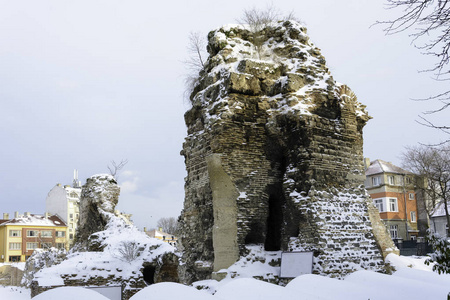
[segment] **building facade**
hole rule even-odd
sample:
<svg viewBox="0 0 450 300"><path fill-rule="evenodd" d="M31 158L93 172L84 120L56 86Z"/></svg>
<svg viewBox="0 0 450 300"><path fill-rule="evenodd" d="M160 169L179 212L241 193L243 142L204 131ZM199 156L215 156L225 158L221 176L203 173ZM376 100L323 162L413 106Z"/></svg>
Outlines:
<svg viewBox="0 0 450 300"><path fill-rule="evenodd" d="M79 216L79 206L81 194L81 184L78 180L78 171L74 169L74 177L72 186L68 185L63 186L58 183L49 192L46 199L46 213L58 215L67 225L68 229L68 234L69 248L73 245L75 235Z"/></svg>
<svg viewBox="0 0 450 300"><path fill-rule="evenodd" d="M162 231L162 228L159 228L159 230L155 229L148 231L144 228L144 232L150 237L158 239L164 242L166 242L175 247L178 239L175 235L167 233Z"/></svg>
<svg viewBox="0 0 450 300"><path fill-rule="evenodd" d="M9 214L4 214L0 222L0 262L23 262L32 254L35 249L40 248L46 249L54 247L68 250L67 227L66 223L56 215L36 215L27 213L20 215L16 212L13 219L9 219Z"/></svg>
<svg viewBox="0 0 450 300"><path fill-rule="evenodd" d="M444 237L448 237L448 228L445 207L443 203L440 203L436 208L432 216L431 215L430 228L431 228L433 232L437 233L441 236ZM450 212L450 206L449 204L448 209Z"/></svg>
<svg viewBox="0 0 450 300"><path fill-rule="evenodd" d="M415 176L414 174L383 160L378 159L371 162L366 158L365 163L366 168L365 171L366 177L365 186L375 205L380 212L380 217L386 225L392 239L395 240L400 238L404 240L416 240L419 233L417 222L418 222L417 201L417 194L415 190Z"/></svg>

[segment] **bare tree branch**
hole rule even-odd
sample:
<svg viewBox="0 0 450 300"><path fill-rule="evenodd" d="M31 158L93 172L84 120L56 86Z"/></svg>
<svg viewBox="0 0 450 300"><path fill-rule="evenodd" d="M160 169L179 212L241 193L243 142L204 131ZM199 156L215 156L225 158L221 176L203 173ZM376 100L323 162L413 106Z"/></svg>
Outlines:
<svg viewBox="0 0 450 300"><path fill-rule="evenodd" d="M173 217L169 217L165 218L160 218L157 222L156 227L157 225L157 229L161 228L163 232L165 232L171 234L175 234L177 230L177 225L178 227L177 220Z"/></svg>
<svg viewBox="0 0 450 300"><path fill-rule="evenodd" d="M200 73L204 67L205 63L205 57L207 57L206 46L207 45L206 40L200 32L190 32L189 37L189 41L187 47L189 55L187 59L183 63L185 64L187 71L184 82L185 84L185 98L190 98L191 94L198 82L200 77Z"/></svg>
<svg viewBox="0 0 450 300"><path fill-rule="evenodd" d="M446 81L450 79L450 70L449 66L450 58L449 52L450 48L450 2L447 0L387 0L387 5L388 9L403 9L399 17L388 21L379 21L374 24L380 24L385 26L384 31L387 35L395 34L406 31L413 32L409 34L415 47L423 51L423 55L430 55L436 57L436 63L431 67L422 71L431 72L435 75L435 80L442 81ZM421 99L427 101L432 100L436 100L441 103L439 108L426 111L424 114L428 115L441 112L450 106L449 97L450 90L427 98ZM449 126L436 126L430 121L424 117L419 117L423 120L417 123L446 132Z"/></svg>
<svg viewBox="0 0 450 300"><path fill-rule="evenodd" d="M264 54L263 49L264 42L267 40L267 36L263 30L269 25L274 22L280 19L280 11L271 5L269 5L263 10L258 9L254 7L250 9L244 10L243 16L239 19L237 21L243 25L247 25L251 33L252 37L252 43L255 47L256 53L258 59L263 59Z"/></svg>
<svg viewBox="0 0 450 300"><path fill-rule="evenodd" d="M206 42L204 38L201 33L197 31L198 32L190 32L189 38L188 51L193 54L193 57L191 57L190 62L192 66L199 70L204 67L204 61L203 57L205 54Z"/></svg>
<svg viewBox="0 0 450 300"><path fill-rule="evenodd" d="M109 164L107 167L111 175L117 180L118 178L118 173L128 162L128 160L126 159L122 159L120 163L118 165L113 159L111 162L111 167Z"/></svg>
<svg viewBox="0 0 450 300"><path fill-rule="evenodd" d="M422 146L416 147L408 147L402 156L403 166L419 176L419 179L417 185L423 192L425 196L423 199L418 199L418 201L424 201L425 208L430 218L439 206L443 206L446 214L447 224L450 224L450 218L448 210L448 205L450 202L450 146L443 145L436 147Z"/></svg>

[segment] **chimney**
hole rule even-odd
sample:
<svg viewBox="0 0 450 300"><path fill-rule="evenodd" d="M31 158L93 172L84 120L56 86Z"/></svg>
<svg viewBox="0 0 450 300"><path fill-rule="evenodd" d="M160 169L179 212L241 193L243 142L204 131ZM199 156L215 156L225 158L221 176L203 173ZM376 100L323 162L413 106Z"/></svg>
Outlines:
<svg viewBox="0 0 450 300"><path fill-rule="evenodd" d="M27 217L31 216L30 215L30 213L28 212L24 212L24 215Z"/></svg>
<svg viewBox="0 0 450 300"><path fill-rule="evenodd" d="M9 220L9 214L7 213L3 213L3 219L5 220Z"/></svg>
<svg viewBox="0 0 450 300"><path fill-rule="evenodd" d="M14 218L18 218L19 216L19 212L17 211L15 212L14 213Z"/></svg>
<svg viewBox="0 0 450 300"><path fill-rule="evenodd" d="M364 166L365 170L369 168L370 164L370 158L364 158Z"/></svg>
<svg viewBox="0 0 450 300"><path fill-rule="evenodd" d="M161 228L160 226L158 230L162 232L162 227Z"/></svg>
<svg viewBox="0 0 450 300"><path fill-rule="evenodd" d="M147 233L147 228L145 226L143 230L145 234L146 231Z"/></svg>
<svg viewBox="0 0 450 300"><path fill-rule="evenodd" d="M48 212L45 212L44 217L46 219L48 219L50 215Z"/></svg>

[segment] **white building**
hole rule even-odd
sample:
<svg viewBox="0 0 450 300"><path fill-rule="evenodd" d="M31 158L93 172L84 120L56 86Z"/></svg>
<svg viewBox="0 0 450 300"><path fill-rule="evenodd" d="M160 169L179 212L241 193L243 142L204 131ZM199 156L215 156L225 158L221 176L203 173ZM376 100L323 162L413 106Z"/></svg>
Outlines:
<svg viewBox="0 0 450 300"><path fill-rule="evenodd" d="M444 237L448 237L447 230L448 229L446 216L444 203L443 205L442 201L441 203L439 203L433 214L431 218L430 226L433 231L434 232L438 233L440 236ZM450 205L448 205L448 209L450 210Z"/></svg>
<svg viewBox="0 0 450 300"><path fill-rule="evenodd" d="M78 171L74 169L74 177L72 186L68 185L63 186L58 183L50 191L46 199L46 212L52 214L58 215L68 226L68 237L69 247L71 247L73 243L77 226L79 215L79 205L81 194L81 183L78 179Z"/></svg>

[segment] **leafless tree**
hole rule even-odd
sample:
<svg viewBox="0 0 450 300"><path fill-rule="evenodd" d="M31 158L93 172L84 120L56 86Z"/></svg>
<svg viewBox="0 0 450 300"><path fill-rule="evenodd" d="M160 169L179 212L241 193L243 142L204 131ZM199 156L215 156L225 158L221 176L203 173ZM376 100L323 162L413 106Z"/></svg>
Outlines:
<svg viewBox="0 0 450 300"><path fill-rule="evenodd" d="M189 56L184 62L184 63L187 68L187 73L185 77L185 87L186 85L185 94L185 98L189 98L193 90L199 79L201 70L204 68L205 62L205 58L207 57L206 46L207 45L206 40L202 34L198 32L190 32L189 36L189 40L187 48Z"/></svg>
<svg viewBox="0 0 450 300"><path fill-rule="evenodd" d="M431 216L435 211L437 207L442 205L444 208L446 216L447 224L450 225L450 218L448 209L448 205L450 202L450 147L448 146L442 145L438 147L430 147L421 145L423 146L412 147L408 147L402 156L403 165L415 174L419 175L423 180L417 185L423 191L425 198L425 205L428 215ZM448 231L447 235L450 236Z"/></svg>
<svg viewBox="0 0 450 300"><path fill-rule="evenodd" d="M204 66L204 61L206 45L206 41L202 34L198 32L190 32L189 37L189 43L187 48L190 54L191 54L187 62L188 66L196 71L200 71Z"/></svg>
<svg viewBox="0 0 450 300"><path fill-rule="evenodd" d="M120 163L118 165L113 159L111 162L111 167L109 164L107 167L111 175L117 180L118 178L118 173L128 162L128 160L126 159L122 159Z"/></svg>
<svg viewBox="0 0 450 300"><path fill-rule="evenodd" d="M171 234L175 234L177 229L177 220L173 217L168 217L166 218L161 218L158 220L156 225L158 229L162 227L162 231Z"/></svg>
<svg viewBox="0 0 450 300"><path fill-rule="evenodd" d="M389 35L405 31L411 31L411 36L416 47L423 51L424 55L430 55L435 57L437 61L434 66L424 71L434 72L436 80L443 81L450 80L450 70L449 66L450 58L449 54L450 44L450 1L444 0L387 0L388 9L402 8L403 12L398 18L388 21L377 22L377 24L382 24L387 26L383 30ZM440 103L439 108L430 110L422 113L427 115L439 112L445 110L450 106L450 89L442 93L439 93L427 98L417 100L434 100ZM450 135L450 126L435 124L421 115L419 123L426 126L438 129Z"/></svg>

